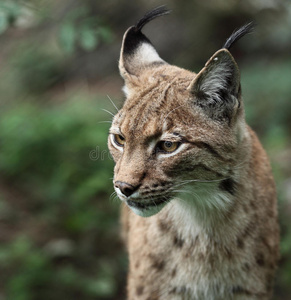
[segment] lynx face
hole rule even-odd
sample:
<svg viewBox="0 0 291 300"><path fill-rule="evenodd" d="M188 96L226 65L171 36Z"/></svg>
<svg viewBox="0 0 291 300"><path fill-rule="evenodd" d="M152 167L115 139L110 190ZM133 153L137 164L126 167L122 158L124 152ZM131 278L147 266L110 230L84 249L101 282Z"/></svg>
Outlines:
<svg viewBox="0 0 291 300"><path fill-rule="evenodd" d="M126 100L122 108L113 119L108 140L109 148L116 164L114 171L114 187L117 194L136 214L146 217L156 214L165 206L173 200L188 201L195 199L195 204L202 209L224 208L228 206L235 191L236 177L236 165L246 154L243 146L245 127L243 108L240 92L239 73L236 63L228 50L222 49L215 53L198 74L170 65L163 61L147 38L140 31L146 21L142 19L139 24L130 28L124 35L119 67L125 82ZM214 197L209 197L209 193L213 193Z"/></svg>

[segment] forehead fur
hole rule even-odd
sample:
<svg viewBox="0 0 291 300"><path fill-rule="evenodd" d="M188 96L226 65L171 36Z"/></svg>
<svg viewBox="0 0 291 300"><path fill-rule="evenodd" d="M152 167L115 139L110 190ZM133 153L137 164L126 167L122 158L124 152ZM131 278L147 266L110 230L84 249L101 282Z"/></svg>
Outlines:
<svg viewBox="0 0 291 300"><path fill-rule="evenodd" d="M170 65L163 65L152 69L150 68L142 73L139 77L133 76L131 78L131 83L128 87L130 93L128 96L120 113L119 122L119 127L122 123L128 130L131 126L135 131L145 129L145 125L152 122L150 121L157 117L161 119L165 118L170 111L181 105L185 105L190 96L188 88L195 75L195 73ZM128 118L130 115L127 126L125 126L124 121L125 117L124 112L126 111Z"/></svg>
<svg viewBox="0 0 291 300"><path fill-rule="evenodd" d="M131 94L126 100L123 107L113 121L113 126L118 127L121 131L121 133L132 138L158 136L166 131L179 131L179 128L185 134L194 130L204 136L208 135L209 130L212 126L217 129L218 124L211 122L202 112L200 108L193 104L193 97L189 89L192 81L196 74L181 68L167 64L156 68L147 70L139 77L133 77L131 81L135 84L131 87Z"/></svg>
<svg viewBox="0 0 291 300"><path fill-rule="evenodd" d="M149 90L151 86L165 85L172 84L180 84L182 88L188 88L192 80L195 78L196 74L187 70L168 64L158 66L154 67L149 67L143 70L138 76L132 75L129 76L129 81L127 84L128 89L134 93L138 93L142 90ZM163 86L160 87L163 88Z"/></svg>

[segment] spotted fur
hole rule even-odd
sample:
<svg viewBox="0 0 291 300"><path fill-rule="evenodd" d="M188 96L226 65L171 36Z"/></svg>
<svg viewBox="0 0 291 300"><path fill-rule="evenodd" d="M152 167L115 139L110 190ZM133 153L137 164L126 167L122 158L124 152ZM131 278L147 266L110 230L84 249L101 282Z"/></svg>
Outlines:
<svg viewBox="0 0 291 300"><path fill-rule="evenodd" d="M114 182L116 193L123 202L122 217L123 235L129 254L129 271L127 289L129 300L186 299L200 300L255 299L266 300L271 298L274 276L279 254L278 246L279 240L275 187L267 157L255 134L245 122L238 67L230 52L224 48L216 52L198 74L171 65L162 60L151 43L140 30L149 21L167 12L163 7L149 13L135 26L129 28L124 36L119 65L121 74L125 81L126 101L113 120L108 141L109 148L115 161ZM234 33L227 43L228 47L237 39L248 32L250 26L241 30L238 34ZM165 145L175 150L168 152L163 149Z"/></svg>

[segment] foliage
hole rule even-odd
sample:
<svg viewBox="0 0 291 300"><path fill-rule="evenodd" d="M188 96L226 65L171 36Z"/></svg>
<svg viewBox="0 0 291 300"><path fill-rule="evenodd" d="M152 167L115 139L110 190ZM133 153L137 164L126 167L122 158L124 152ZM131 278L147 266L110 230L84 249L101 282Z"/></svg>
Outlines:
<svg viewBox="0 0 291 300"><path fill-rule="evenodd" d="M246 104L246 114L247 118L260 134L264 136L271 134L278 137L280 136L279 131L286 133L283 139L286 143L288 140L289 126L291 118L290 86L291 61L289 60L269 62L263 59L247 65L242 71L242 82L243 94ZM257 116L262 116L265 120L264 122ZM274 143L278 145L278 140Z"/></svg>
<svg viewBox="0 0 291 300"><path fill-rule="evenodd" d="M104 25L100 17L96 16L90 16L87 6L83 6L73 9L67 14L65 19L63 20L60 28L59 37L60 42L65 52L69 54L73 53L77 45L87 51L92 51L97 47L99 43L103 42L107 43L112 40L112 33L107 26Z"/></svg>
<svg viewBox="0 0 291 300"><path fill-rule="evenodd" d="M8 29L10 25L14 23L17 18L21 15L21 6L16 1L12 1L2 0L0 4L0 34L4 32Z"/></svg>
<svg viewBox="0 0 291 300"><path fill-rule="evenodd" d="M12 62L16 70L16 80L18 80L21 89L31 93L41 94L43 92L64 80L65 74L65 65L63 61L56 54L49 53L45 50L40 48L40 49L23 44L17 52L16 58Z"/></svg>
<svg viewBox="0 0 291 300"><path fill-rule="evenodd" d="M72 299L78 299L78 296L84 299L109 298L116 292L116 285L113 280L112 265L109 261L94 262L95 270L92 270L92 274L87 274L75 264L69 262L58 264L56 260L47 249L43 250L35 246L27 236L20 236L10 244L0 249L0 261L6 274L6 278L1 278L6 284L6 294L8 299L22 300L35 299L43 299L43 300L67 298ZM74 259L78 260L78 255L75 255ZM7 274L13 274L13 276L7 276Z"/></svg>
<svg viewBox="0 0 291 300"><path fill-rule="evenodd" d="M44 222L56 232L67 237L64 241L48 234L47 239L42 247L37 246L30 236L20 236L10 243L0 248L0 262L6 274L2 279L6 284L6 291L8 299L56 299L63 296L73 299L75 294L82 295L82 299L92 299L97 296L104 297L112 296L116 291L116 281L112 279L119 271L115 266L114 260L100 259L105 253L101 244L92 250L92 245L96 245L96 238L104 239L114 232L116 225L116 210L107 199L108 191L112 189L111 179L113 164L106 148L108 125L100 122L104 117L99 108L100 100L85 100L78 95L63 103L45 106L32 102L20 103L2 112L0 118L0 139L2 147L0 161L0 174L29 197L27 204L37 213L33 223ZM10 218L6 216L11 223L16 214L11 214ZM56 264L60 260L67 259L60 265ZM99 249L99 257L93 255ZM7 202L4 195L1 203ZM55 291L53 296L50 291Z"/></svg>
<svg viewBox="0 0 291 300"><path fill-rule="evenodd" d="M101 111L100 106L111 111L110 103L104 93L110 94L121 87L121 81L116 84L113 77L118 75L117 62L122 34L126 28L134 23L143 13L157 4L144 1L138 3L85 0L48 1L44 0L2 0L0 4L0 59L1 63L0 86L0 243L0 298L16 300L53 299L111 300L124 299L127 262L119 237L118 202L111 201L113 165L106 146L109 123L101 123L112 118ZM290 42L287 26L291 10L286 1L282 0L280 6L274 2L274 8L262 1L255 4L249 0L245 2L221 1L182 1L170 0L169 8L174 8L168 24L171 37L152 29L151 34L168 61L189 67L203 64L233 28L254 17L254 11L258 13L260 18L266 20L258 34L247 38L233 48L232 52L240 65L247 120L258 134L271 158L278 189L282 240L281 245L282 259L278 274L276 299L286 299L290 295L291 267L291 254L290 198L287 194L287 186L291 179L290 145L291 111L290 96L291 60L285 58ZM86 80L90 71L93 75L92 83ZM108 80L103 79L106 72L111 75Z"/></svg>
<svg viewBox="0 0 291 300"><path fill-rule="evenodd" d="M106 192L111 185L110 179L112 172L112 162L108 156L98 158L94 161L89 158L90 151L95 150L101 152L106 151L107 127L103 123L98 124L98 114L100 120L100 110L97 102L85 102L77 97L73 100L56 105L52 105L43 109L41 105L34 103L19 104L11 109L2 112L0 120L0 138L2 145L0 163L0 172L10 179L16 181L23 187L35 185L34 194L45 199L50 206L54 203L59 205L70 198L70 202L66 204L66 210L76 211L84 206L88 200L98 192Z"/></svg>

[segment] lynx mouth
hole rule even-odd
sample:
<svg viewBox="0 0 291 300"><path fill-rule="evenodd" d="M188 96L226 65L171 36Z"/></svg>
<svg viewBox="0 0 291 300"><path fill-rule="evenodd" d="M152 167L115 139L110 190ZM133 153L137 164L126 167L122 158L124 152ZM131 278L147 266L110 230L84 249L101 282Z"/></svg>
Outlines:
<svg viewBox="0 0 291 300"><path fill-rule="evenodd" d="M139 209L145 209L153 207L156 207L167 202L167 200L165 199L156 199L158 200L153 200L147 203L143 203L135 201L129 200L127 200L127 204L132 207Z"/></svg>
<svg viewBox="0 0 291 300"><path fill-rule="evenodd" d="M157 198L159 199L148 201L150 202L141 202L130 200L126 200L126 202L130 209L136 214L143 217L149 217L154 215L161 211L163 208L170 201L165 198Z"/></svg>

